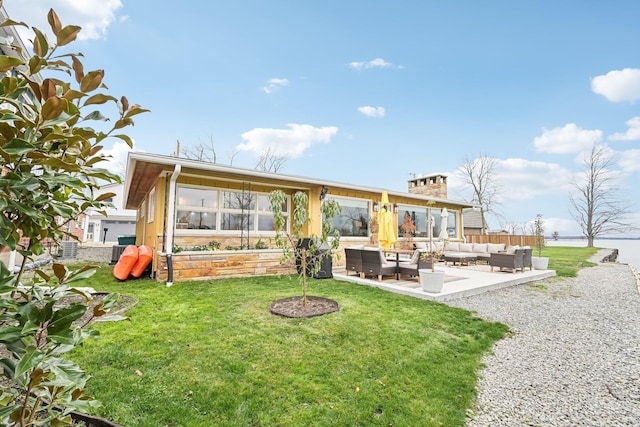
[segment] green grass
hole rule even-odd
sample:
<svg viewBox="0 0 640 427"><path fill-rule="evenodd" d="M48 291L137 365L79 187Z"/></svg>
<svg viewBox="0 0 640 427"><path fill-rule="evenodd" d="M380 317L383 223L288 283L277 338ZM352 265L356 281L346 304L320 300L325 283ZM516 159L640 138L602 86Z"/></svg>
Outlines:
<svg viewBox="0 0 640 427"><path fill-rule="evenodd" d="M441 304L385 292L374 288L327 279L310 282L310 294L333 298L341 304L340 312L312 319L287 319L268 313L269 304L277 299L300 294L296 279L270 277L179 283L170 288L147 280L119 283L110 277L110 268L106 267L87 284L103 291L117 291L137 298L140 302L129 313L132 322L97 325L102 336L74 354L74 359L94 376L88 390L103 403L100 415L127 426L417 426L464 426L467 409L473 407L475 386L481 357L508 331L505 325L480 320L468 312Z"/></svg>
<svg viewBox="0 0 640 427"><path fill-rule="evenodd" d="M178 283L169 288L149 280L118 282L111 275L111 267L103 267L86 285L101 291L119 292L136 298L140 302L128 313L132 322L97 325L102 337L88 343L74 354L74 359L94 376L88 390L103 403L100 415L127 426L464 426L467 412L473 408L478 371L481 367L481 359L507 332L507 326L484 321L463 310L332 279L311 281L309 294L333 298L341 304L340 312L312 319L288 319L272 315L268 311L270 303L277 299L301 294L296 279L269 277ZM550 268L557 270L559 276L574 276L579 269L593 264L585 262L597 249L558 247L546 247L542 256L550 256Z"/></svg>
<svg viewBox="0 0 640 427"><path fill-rule="evenodd" d="M575 277L580 269L597 265L587 260L597 252L600 248L573 247L554 246L548 246L543 249L542 254L543 257L549 257L549 269L556 271L557 276L562 277ZM537 256L537 251L534 250L533 256Z"/></svg>

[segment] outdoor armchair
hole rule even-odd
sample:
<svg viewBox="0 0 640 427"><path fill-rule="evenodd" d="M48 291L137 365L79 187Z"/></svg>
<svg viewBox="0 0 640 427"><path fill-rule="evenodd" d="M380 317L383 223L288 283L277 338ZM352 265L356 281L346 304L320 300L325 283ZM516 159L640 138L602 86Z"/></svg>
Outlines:
<svg viewBox="0 0 640 427"><path fill-rule="evenodd" d="M381 281L383 276L393 275L395 279L397 272L397 266L395 262L391 262L386 260L382 251L380 250L371 250L365 249L361 251L362 259L362 269L363 276L370 275L378 276L378 280Z"/></svg>
<svg viewBox="0 0 640 427"><path fill-rule="evenodd" d="M524 272L524 265L523 261L525 249L517 249L512 253L491 253L489 261L489 265L491 266L491 271L493 271L494 267L498 267L500 270L505 269L511 269L513 274L517 270Z"/></svg>
<svg viewBox="0 0 640 427"><path fill-rule="evenodd" d="M359 276L363 272L362 261L362 255L363 249L349 248L345 248L346 266L346 274L349 275L349 272L356 272Z"/></svg>
<svg viewBox="0 0 640 427"><path fill-rule="evenodd" d="M430 258L426 255L427 253L426 249L416 249L410 261L402 261L398 263L398 276L407 275L412 277L419 276L418 271L420 269L425 269L432 270L432 263Z"/></svg>

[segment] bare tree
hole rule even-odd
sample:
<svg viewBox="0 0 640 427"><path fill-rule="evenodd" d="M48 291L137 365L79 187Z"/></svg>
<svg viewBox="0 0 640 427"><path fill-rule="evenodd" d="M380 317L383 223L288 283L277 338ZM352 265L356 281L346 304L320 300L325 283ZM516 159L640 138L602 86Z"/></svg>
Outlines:
<svg viewBox="0 0 640 427"><path fill-rule="evenodd" d="M624 200L619 189L616 175L610 168L613 163L613 157L605 145L594 145L590 152L585 155L584 162L586 169L583 180L579 182L573 179L572 184L577 191L576 195L570 194L570 201L573 209L570 213L582 229L582 233L587 239L587 247L593 247L594 239L606 233L619 233L624 230L636 229L625 220L632 205Z"/></svg>
<svg viewBox="0 0 640 427"><path fill-rule="evenodd" d="M227 152L228 164L231 166L233 166L233 162L240 152L236 149L232 149Z"/></svg>
<svg viewBox="0 0 640 427"><path fill-rule="evenodd" d="M205 143L200 140L197 144L193 145L185 145L182 151L182 156L189 159L203 161L213 163L217 163L217 155L214 144L213 135L210 135L208 143Z"/></svg>
<svg viewBox="0 0 640 427"><path fill-rule="evenodd" d="M286 156L279 155L273 147L269 147L264 151L260 155L260 157L255 167L255 169L263 171L272 172L276 173L285 166L287 160Z"/></svg>
<svg viewBox="0 0 640 427"><path fill-rule="evenodd" d="M481 209L482 229L483 234L487 230L486 214L491 213L497 216L500 216L496 210L496 206L499 204L496 200L501 191L500 185L496 182L496 174L495 170L498 164L498 160L485 154L481 154L477 158L473 159L465 158L464 165L457 169L463 174L463 178L466 183L472 187L473 193L471 202L479 205Z"/></svg>

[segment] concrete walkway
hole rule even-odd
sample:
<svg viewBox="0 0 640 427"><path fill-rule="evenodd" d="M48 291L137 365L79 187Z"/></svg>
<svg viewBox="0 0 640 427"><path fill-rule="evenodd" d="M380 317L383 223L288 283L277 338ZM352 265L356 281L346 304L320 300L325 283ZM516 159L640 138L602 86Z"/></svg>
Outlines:
<svg viewBox="0 0 640 427"><path fill-rule="evenodd" d="M403 278L399 280L386 278L381 281L374 279L362 279L355 275L347 275L344 269L333 269L333 275L336 280L346 281L379 288L392 292L429 300L444 301L475 295L501 288L539 281L556 275L555 270L529 270L513 273L504 271L500 272L496 269L492 273L488 265L455 266L439 264L436 269L445 271L445 283L442 293L429 293L422 290L417 278Z"/></svg>

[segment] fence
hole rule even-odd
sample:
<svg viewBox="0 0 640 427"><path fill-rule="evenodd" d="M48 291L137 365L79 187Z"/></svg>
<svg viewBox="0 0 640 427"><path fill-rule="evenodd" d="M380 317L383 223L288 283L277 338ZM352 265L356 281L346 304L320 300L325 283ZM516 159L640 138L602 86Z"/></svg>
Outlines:
<svg viewBox="0 0 640 427"><path fill-rule="evenodd" d="M536 246L536 237L532 235L496 235L492 234L490 235L466 235L465 237L467 242L472 243L501 243L507 246L528 246L532 247Z"/></svg>

